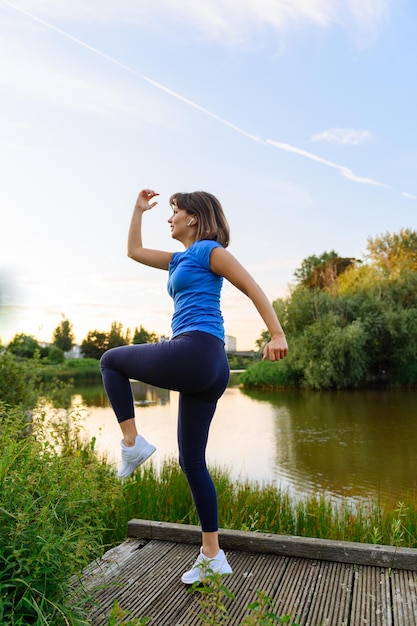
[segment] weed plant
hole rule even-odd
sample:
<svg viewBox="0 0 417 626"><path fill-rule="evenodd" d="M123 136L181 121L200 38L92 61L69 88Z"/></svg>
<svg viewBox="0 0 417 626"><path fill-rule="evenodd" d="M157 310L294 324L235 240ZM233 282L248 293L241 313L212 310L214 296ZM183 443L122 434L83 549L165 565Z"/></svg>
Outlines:
<svg viewBox="0 0 417 626"><path fill-rule="evenodd" d="M123 610L117 601L114 601L112 609L109 618L105 626L116 626L122 622L125 626L145 626L151 622L153 618L145 617L138 618L136 617L131 617L130 611Z"/></svg>
<svg viewBox="0 0 417 626"><path fill-rule="evenodd" d="M199 610L197 614L200 619L200 623L209 626L221 626L229 622L231 618L228 609L224 600L234 600L235 596L227 587L224 583L225 576L213 571L210 567L209 561L202 564L201 568L203 576L203 580L193 584L189 591L194 592Z"/></svg>
<svg viewBox="0 0 417 626"><path fill-rule="evenodd" d="M195 595L198 611L195 612L199 619L201 625L216 626L223 626L230 623L231 617L228 606L236 599L225 583L226 576L212 571L209 561L202 564L202 580L193 584L188 590ZM301 626L293 621L290 615L278 616L273 610L273 599L261 591L256 591L256 600L247 606L248 614L239 626L272 626L278 624L286 624L290 626Z"/></svg>

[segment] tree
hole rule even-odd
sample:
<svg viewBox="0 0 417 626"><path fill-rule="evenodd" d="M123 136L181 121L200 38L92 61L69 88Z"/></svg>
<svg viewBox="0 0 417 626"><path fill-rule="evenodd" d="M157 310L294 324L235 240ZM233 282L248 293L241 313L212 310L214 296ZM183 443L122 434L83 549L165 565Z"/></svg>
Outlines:
<svg viewBox="0 0 417 626"><path fill-rule="evenodd" d="M312 255L303 260L300 266L294 273L298 283L304 284L309 278L313 272L316 267L332 259L338 258L338 253L333 250L329 252L323 252L320 256Z"/></svg>
<svg viewBox="0 0 417 626"><path fill-rule="evenodd" d="M369 238L367 247L369 259L380 268L388 273L396 270L397 272L403 269L407 269L417 270L417 232L404 228L398 233L387 233L373 239Z"/></svg>
<svg viewBox="0 0 417 626"><path fill-rule="evenodd" d="M316 266L309 277L304 283L305 286L311 289L330 290L335 284L338 277L346 271L351 266L358 262L355 258L346 258L338 257L324 262Z"/></svg>
<svg viewBox="0 0 417 626"><path fill-rule="evenodd" d="M302 333L308 325L327 314L333 309L333 296L326 291L316 290L312 290L300 285L293 290L291 297L283 299L279 299L273 302L273 307L277 314L285 329L286 334Z"/></svg>
<svg viewBox="0 0 417 626"><path fill-rule="evenodd" d="M103 353L107 350L108 344L108 333L98 331L94 330L95 331L89 331L86 337L83 341L81 345L81 350L85 358L89 358L100 359Z"/></svg>
<svg viewBox="0 0 417 626"><path fill-rule="evenodd" d="M63 319L57 327L54 332L53 337L53 345L59 348L64 352L70 351L74 345L75 341L72 324L69 320Z"/></svg>
<svg viewBox="0 0 417 626"><path fill-rule="evenodd" d="M15 355L24 358L33 358L36 353L41 353L41 347L37 340L31 335L22 334L16 334L7 347L8 350Z"/></svg>
<svg viewBox="0 0 417 626"><path fill-rule="evenodd" d="M335 285L337 278L349 268L360 262L356 259L352 258L339 257L335 251L325 252L319 257L314 255L309 257L303 261L299 269L295 271L295 275L301 285L310 289L329 290Z"/></svg>
<svg viewBox="0 0 417 626"><path fill-rule="evenodd" d="M81 345L81 350L85 358L100 359L103 353L110 348L122 346L130 344L130 331L128 328L125 334L123 334L123 327L121 323L114 321L111 326L110 332L104 332L96 330L89 332Z"/></svg>
<svg viewBox="0 0 417 626"><path fill-rule="evenodd" d="M114 321L111 326L110 334L109 332L108 337L108 348L111 348L125 345L129 345L130 341L130 332L128 328L125 335L123 335L123 324Z"/></svg>
<svg viewBox="0 0 417 626"><path fill-rule="evenodd" d="M262 353L263 349L267 343L271 340L271 336L268 330L263 330L260 336L255 342L255 344L259 353Z"/></svg>
<svg viewBox="0 0 417 626"><path fill-rule="evenodd" d="M135 327L135 330L132 343L135 344L154 343L158 342L158 336L153 332L149 332L141 325L139 329Z"/></svg>
<svg viewBox="0 0 417 626"><path fill-rule="evenodd" d="M340 323L340 318L333 314L329 314L309 326L305 333L297 355L302 364L303 376L303 385L310 388L321 389L337 389L355 387L364 382L368 364L368 353L365 348L367 339L365 330L360 321L355 321L348 325L344 326Z"/></svg>

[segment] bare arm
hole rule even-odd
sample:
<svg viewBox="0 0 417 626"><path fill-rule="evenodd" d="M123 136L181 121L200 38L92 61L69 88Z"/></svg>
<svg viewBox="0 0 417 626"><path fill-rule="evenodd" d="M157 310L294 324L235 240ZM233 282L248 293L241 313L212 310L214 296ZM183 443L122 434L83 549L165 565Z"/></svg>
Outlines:
<svg viewBox="0 0 417 626"><path fill-rule="evenodd" d="M271 341L265 346L263 358L273 361L282 359L288 354L288 347L284 332L273 308L266 295L246 269L226 250L220 247L213 248L210 258L210 265L213 272L224 277L246 295L250 298L266 325L271 335Z"/></svg>
<svg viewBox="0 0 417 626"><path fill-rule="evenodd" d="M157 201L150 203L153 198L158 195L155 191L149 189L145 189L140 192L136 201L131 220L128 236L127 253L129 257L138 262L155 268L167 270L172 257L172 253L153 249L144 248L142 242L142 216L144 212L153 208L157 203Z"/></svg>

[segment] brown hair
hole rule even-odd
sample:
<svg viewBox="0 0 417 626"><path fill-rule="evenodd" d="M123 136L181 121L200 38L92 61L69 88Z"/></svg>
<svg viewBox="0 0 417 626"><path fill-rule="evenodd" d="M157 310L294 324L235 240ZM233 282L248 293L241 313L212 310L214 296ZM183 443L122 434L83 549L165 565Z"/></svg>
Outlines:
<svg viewBox="0 0 417 626"><path fill-rule="evenodd" d="M215 196L207 192L199 191L185 193L176 193L171 196L169 202L172 207L185 210L188 214L197 216L197 228L196 239L200 240L206 239L218 241L225 249L229 244L230 236L230 230L221 204Z"/></svg>

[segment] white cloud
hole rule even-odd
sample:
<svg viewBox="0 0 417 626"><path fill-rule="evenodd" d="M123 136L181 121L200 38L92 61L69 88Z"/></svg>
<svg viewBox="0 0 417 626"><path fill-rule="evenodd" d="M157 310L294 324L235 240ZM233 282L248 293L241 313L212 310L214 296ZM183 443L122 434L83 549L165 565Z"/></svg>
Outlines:
<svg viewBox="0 0 417 626"><path fill-rule="evenodd" d="M170 11L174 8L176 14L188 22L193 24L212 38L219 41L226 37L229 43L240 42L249 36L250 40L258 27L270 27L276 31L281 32L296 27L300 24L309 23L323 27L335 21L334 0L294 0L290 2L279 0L256 0L203 0L190 4L181 0L158 0L164 5L166 10Z"/></svg>
<svg viewBox="0 0 417 626"><path fill-rule="evenodd" d="M364 28L373 30L379 22L388 18L390 5L390 0L349 0L348 3L349 10L356 22Z"/></svg>
<svg viewBox="0 0 417 626"><path fill-rule="evenodd" d="M333 128L314 135L311 138L312 141L319 142L330 142L347 145L359 145L370 139L372 136L371 132L367 130L358 130L350 128Z"/></svg>
<svg viewBox="0 0 417 626"><path fill-rule="evenodd" d="M417 196L409 193L407 192L402 192L402 196L408 199L415 200L417 200Z"/></svg>
<svg viewBox="0 0 417 626"><path fill-rule="evenodd" d="M341 24L351 30L353 25L374 33L382 20L386 18L391 0L337 0L258 0L201 0L194 2L186 0L96 0L38 0L34 9L33 0L21 0L15 5L13 1L3 0L9 7L33 12L39 17L46 19L135 23L147 28L152 25L152 19L157 18L160 22L162 15L168 23L175 19L179 23L190 25L192 34L197 31L225 45L252 40L256 33L256 28L271 28L280 33L297 28L305 23L323 28L336 24Z"/></svg>

